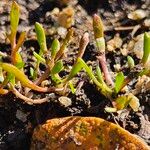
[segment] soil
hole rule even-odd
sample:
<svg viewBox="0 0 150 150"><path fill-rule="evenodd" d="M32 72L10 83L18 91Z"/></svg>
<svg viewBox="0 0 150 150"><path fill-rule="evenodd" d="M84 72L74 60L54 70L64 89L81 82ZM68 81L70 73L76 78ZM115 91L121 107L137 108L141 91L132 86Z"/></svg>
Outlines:
<svg viewBox="0 0 150 150"><path fill-rule="evenodd" d="M31 138L33 130L37 125L43 123L48 119L73 115L79 116L97 116L120 125L127 130L141 137L150 145L150 92L142 93L138 95L140 102L140 108L138 112L134 112L130 108L123 110L119 113L108 113L103 109L107 106L111 106L110 101L100 94L96 87L91 83L90 83L88 78L83 71L79 76L75 77L78 79L77 86L82 85L75 94L69 94L68 96L72 102L71 106L65 107L59 103L58 94L51 93L51 97L50 102L38 105L29 105L24 103L20 100L10 93L4 96L0 96L0 150L28 150L30 146ZM101 15L105 25L105 37L107 42L119 34L122 41L121 45L128 44L131 39L144 32L149 31L149 27L144 24L145 20L150 18L146 17L137 21L128 18L128 14L132 11L139 9L143 10L149 14L150 10L150 2L147 0L137 0L133 1L123 0L124 1L118 0L113 1L109 0L101 1L103 0L78 0L80 1L73 0L70 5L73 5L75 13L75 22L73 26L75 30L74 37L68 49L68 56L65 60L66 65L72 65L78 50L79 40L85 31L88 31L90 35L90 42L86 49L83 59L89 64L92 64L94 69L96 62L96 48L93 39L93 34L91 22L92 20L91 16L95 13ZM18 34L21 31L27 31L28 39L24 44L22 48L23 55L27 55L26 64L26 75L29 71L29 66L32 66L31 55L33 51L39 51L39 46L35 39L34 24L36 22L42 23L47 33L47 37L48 47L50 47L52 40L56 37L60 39L64 38L62 34L57 29L63 30L56 21L56 17L54 13L54 8L58 8L61 10L67 6L65 5L61 5L58 1L46 0L15 0L21 5L21 16ZM9 31L9 14L11 1L2 0L0 3L0 51L10 52L10 44L5 40L4 33ZM113 72L115 69L113 64L118 64L125 65L127 56L124 56L120 50L122 46L116 47L115 51L107 51L107 59L109 67ZM118 28L124 26L134 27L128 30ZM136 60L138 64L139 60L132 51L131 51L130 53ZM133 31L138 24L140 27L133 35ZM62 71L62 75L68 73ZM40 93L34 93L37 95L40 97ZM9 61L8 59L3 61Z"/></svg>

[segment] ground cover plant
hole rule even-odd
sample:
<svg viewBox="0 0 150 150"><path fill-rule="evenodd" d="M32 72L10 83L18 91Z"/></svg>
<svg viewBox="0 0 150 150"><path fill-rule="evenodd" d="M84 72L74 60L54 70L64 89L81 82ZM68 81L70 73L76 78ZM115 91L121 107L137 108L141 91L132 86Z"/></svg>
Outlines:
<svg viewBox="0 0 150 150"><path fill-rule="evenodd" d="M95 13L92 16L90 29L78 34L78 26L75 25L71 27L71 23L81 22L76 19L78 18L73 18L73 13L69 14L72 8L66 9L59 14L68 20L67 28L62 28L67 33L61 38L58 36L47 37L47 31L40 21L34 22L34 41L36 41L36 49L33 50L29 49L27 50L30 55L26 55L27 54L26 49L23 49L24 45L29 42L28 33L24 32L24 28L19 29L19 20L21 13L20 7L17 3L13 1L11 6L10 17L10 25L7 31L6 36L7 42L10 47L9 50L3 48L0 52L1 59L0 64L0 91L1 97L6 97L12 93L13 93L12 98L16 99L13 105L25 105L26 108L31 107L31 112L37 109L42 110L43 113L46 106L49 113L53 112L57 107L59 112L59 116L64 116L69 115L68 111L72 111L71 115L77 114L80 115L93 115L93 112L97 116L90 105L95 104L94 108L102 117L106 115L108 120L115 121L117 124L122 119L117 117L126 111L135 115L141 111L141 106L142 102L139 94L145 93L145 94L149 93L150 87L150 83L149 79L150 73L149 63L150 59L150 36L146 29L142 31L143 42L141 48L143 49L141 58L137 59L131 52L128 56L123 56L124 62L120 63L120 67L115 69L112 67L112 63L108 51L110 45L107 43L108 39L106 32L108 33L100 16ZM80 40L76 41L78 48L74 48L72 44L73 39L80 35ZM72 2L66 1L68 2L60 4L60 9ZM113 53L118 57L123 57L119 54L118 56L117 51ZM91 58L94 53L94 61L87 60ZM99 103L105 103L105 106L99 107ZM51 2L49 4L58 5L58 2ZM128 42L133 42L134 38L129 38ZM54 17L58 10L57 8L53 13ZM85 95L86 88L88 89L89 94ZM93 50L92 53L89 53L89 47ZM43 121L47 118L51 118L52 116L41 119ZM30 56L32 58L31 62L28 62ZM58 20L61 26L61 17ZM114 45L119 43L114 40ZM56 30L60 27L56 24ZM82 99L87 99L83 103ZM54 107L54 110L50 111L52 107ZM57 113L53 115L57 118ZM79 4L73 3L72 5L77 5ZM28 104L32 105L34 106L28 106ZM136 128L132 130L135 132ZM49 44L49 38L51 41ZM93 95L98 97L92 97ZM83 111L77 111L81 109Z"/></svg>

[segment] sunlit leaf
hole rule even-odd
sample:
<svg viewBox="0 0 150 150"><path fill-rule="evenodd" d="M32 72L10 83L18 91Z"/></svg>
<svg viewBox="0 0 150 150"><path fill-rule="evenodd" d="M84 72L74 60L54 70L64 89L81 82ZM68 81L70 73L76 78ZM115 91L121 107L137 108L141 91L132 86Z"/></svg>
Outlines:
<svg viewBox="0 0 150 150"><path fill-rule="evenodd" d="M15 65L18 69L22 69L24 67L25 63L22 61L23 62L19 62Z"/></svg>
<svg viewBox="0 0 150 150"><path fill-rule="evenodd" d="M34 57L40 62L41 62L45 64L46 62L44 58L35 52L33 52Z"/></svg>
<svg viewBox="0 0 150 150"><path fill-rule="evenodd" d="M22 84L24 86L37 91L42 92L44 92L48 89L40 87L36 85L31 81L30 81L24 73L15 66L7 63L4 63L0 62L0 67L7 72L13 74L17 80L19 80Z"/></svg>
<svg viewBox="0 0 150 150"><path fill-rule="evenodd" d="M96 66L96 72L97 78L100 83L104 83L103 77L101 71L100 67L98 66Z"/></svg>
<svg viewBox="0 0 150 150"><path fill-rule="evenodd" d="M75 63L71 70L67 78L67 81L71 80L74 76L76 76L79 71L80 73L80 71L83 67L80 61L77 61L76 65Z"/></svg>
<svg viewBox="0 0 150 150"><path fill-rule="evenodd" d="M150 55L150 35L147 33L145 33L144 36L144 51L142 59L142 63L145 64L147 61Z"/></svg>
<svg viewBox="0 0 150 150"><path fill-rule="evenodd" d="M58 74L51 74L51 78L55 83L56 84L61 84L59 83L63 82L61 78Z"/></svg>
<svg viewBox="0 0 150 150"><path fill-rule="evenodd" d="M54 40L53 41L51 47L51 54L52 58L55 58L57 52L59 51L60 47L60 42L56 39Z"/></svg>
<svg viewBox="0 0 150 150"><path fill-rule="evenodd" d="M33 79L34 74L34 70L31 66L30 68L30 75Z"/></svg>
<svg viewBox="0 0 150 150"><path fill-rule="evenodd" d="M124 82L124 80L125 78L123 73L121 72L119 72L116 77L114 90L115 90L116 95L120 90L121 89Z"/></svg>
<svg viewBox="0 0 150 150"><path fill-rule="evenodd" d="M64 67L63 68L63 64L62 60L58 60L60 61L57 61L51 71L52 74L56 74L60 72Z"/></svg>
<svg viewBox="0 0 150 150"><path fill-rule="evenodd" d="M128 56L127 58L128 66L130 69L134 68L135 65L134 60L131 56Z"/></svg>
<svg viewBox="0 0 150 150"><path fill-rule="evenodd" d="M35 29L37 37L38 42L40 47L40 54L45 53L47 50L46 39L45 32L42 25L40 23L36 22L35 25Z"/></svg>
<svg viewBox="0 0 150 150"><path fill-rule="evenodd" d="M11 37L12 39L10 40L14 39L15 35L16 36L18 24L19 23L20 9L18 4L14 1L12 3L10 15L10 23L11 33Z"/></svg>

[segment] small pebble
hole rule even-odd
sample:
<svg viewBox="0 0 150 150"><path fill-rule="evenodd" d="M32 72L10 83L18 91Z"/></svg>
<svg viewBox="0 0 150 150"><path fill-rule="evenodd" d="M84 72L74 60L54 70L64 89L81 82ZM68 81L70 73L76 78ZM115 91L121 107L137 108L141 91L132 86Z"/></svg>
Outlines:
<svg viewBox="0 0 150 150"><path fill-rule="evenodd" d="M71 99L67 97L63 96L62 96L58 99L61 104L65 107L67 107L71 105L72 103Z"/></svg>

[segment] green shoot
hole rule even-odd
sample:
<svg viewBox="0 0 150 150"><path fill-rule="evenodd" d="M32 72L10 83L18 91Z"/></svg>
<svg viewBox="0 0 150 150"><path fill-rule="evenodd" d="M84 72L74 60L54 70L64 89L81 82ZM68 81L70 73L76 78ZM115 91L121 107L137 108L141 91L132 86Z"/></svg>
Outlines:
<svg viewBox="0 0 150 150"><path fill-rule="evenodd" d="M33 52L34 57L38 60L37 61L41 62L41 63L45 64L46 62L44 58L35 52Z"/></svg>
<svg viewBox="0 0 150 150"><path fill-rule="evenodd" d="M93 27L95 39L97 47L98 53L98 54L97 58L100 63L100 64L102 68L103 74L104 72L104 77L108 85L113 86L114 83L113 82L111 78L111 76L108 69L106 60L105 51L105 44L104 33L104 29L103 24L100 17L98 15L94 14L93 19Z"/></svg>
<svg viewBox="0 0 150 150"><path fill-rule="evenodd" d="M51 71L52 74L57 74L61 71L62 71L64 67L63 64L62 60L58 60L60 61L57 61Z"/></svg>
<svg viewBox="0 0 150 150"><path fill-rule="evenodd" d="M98 64L96 67L96 72L97 78L100 83L104 83L103 77L101 71L100 67L99 66Z"/></svg>
<svg viewBox="0 0 150 150"><path fill-rule="evenodd" d="M9 39L11 43L12 49L14 49L16 45L16 35L18 26L20 13L20 9L18 5L14 0L12 3L10 15L10 23L11 33L9 37Z"/></svg>
<svg viewBox="0 0 150 150"><path fill-rule="evenodd" d="M69 80L69 84L72 94L75 94L76 90L74 87L73 83L70 81Z"/></svg>
<svg viewBox="0 0 150 150"><path fill-rule="evenodd" d="M53 41L51 47L51 55L52 59L55 59L55 57L60 48L60 42L56 39L54 40Z"/></svg>
<svg viewBox="0 0 150 150"><path fill-rule="evenodd" d="M114 90L115 90L115 94L117 94L121 89L124 82L124 80L125 78L123 73L121 72L119 72L116 77L115 85Z"/></svg>
<svg viewBox="0 0 150 150"><path fill-rule="evenodd" d="M23 86L27 87L34 90L41 92L45 92L48 90L45 88L43 88L36 85L31 81L29 80L25 74L16 67L13 65L6 63L4 63L0 62L0 67L7 72L13 74L17 80L19 80Z"/></svg>
<svg viewBox="0 0 150 150"><path fill-rule="evenodd" d="M41 56L45 53L47 52L46 38L45 33L45 32L42 25L40 23L36 22L35 25L35 29L37 37L37 38L40 48L39 56L40 54Z"/></svg>
<svg viewBox="0 0 150 150"><path fill-rule="evenodd" d="M143 47L144 51L142 59L142 63L145 64L146 64L147 60L148 61L150 54L150 35L148 33L144 33L144 49Z"/></svg>
<svg viewBox="0 0 150 150"><path fill-rule="evenodd" d="M133 69L135 65L134 60L131 56L128 56L127 59L128 67L131 69Z"/></svg>

